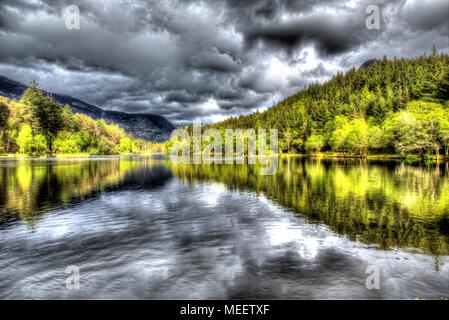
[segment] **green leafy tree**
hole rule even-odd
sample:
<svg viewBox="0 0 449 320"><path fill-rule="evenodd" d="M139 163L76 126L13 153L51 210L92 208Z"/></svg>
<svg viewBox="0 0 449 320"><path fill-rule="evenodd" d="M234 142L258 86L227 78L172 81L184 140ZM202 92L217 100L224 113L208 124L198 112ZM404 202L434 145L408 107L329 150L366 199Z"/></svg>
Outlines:
<svg viewBox="0 0 449 320"><path fill-rule="evenodd" d="M330 144L333 150L338 151L347 151L346 139L351 129L350 124L348 120L345 116L337 116L334 121L334 129L331 136L330 141L331 139Z"/></svg>
<svg viewBox="0 0 449 320"><path fill-rule="evenodd" d="M308 153L316 152L320 152L323 148L325 143L323 136L318 134L312 134L307 140L305 144L305 148Z"/></svg>
<svg viewBox="0 0 449 320"><path fill-rule="evenodd" d="M285 130L284 135L285 149L289 154L291 150L292 137L292 134L290 130L291 129L286 129L286 132Z"/></svg>
<svg viewBox="0 0 449 320"><path fill-rule="evenodd" d="M387 148L388 144L387 138L384 133L384 132L381 127L373 125L369 127L368 132L368 146L370 150L377 152L381 152Z"/></svg>
<svg viewBox="0 0 449 320"><path fill-rule="evenodd" d="M442 119L441 118L440 126L439 137L443 146L445 155L448 156L449 154L449 114L446 118Z"/></svg>
<svg viewBox="0 0 449 320"><path fill-rule="evenodd" d="M82 147L81 149L82 143L81 135L78 133L73 133L65 131L61 131L58 135L54 142L54 148L57 153L64 154L76 154L81 153Z"/></svg>
<svg viewBox="0 0 449 320"><path fill-rule="evenodd" d="M19 152L22 154L30 154L33 150L34 141L33 140L32 129L28 124L24 124L21 128L18 134L17 141L18 146L19 148Z"/></svg>
<svg viewBox="0 0 449 320"><path fill-rule="evenodd" d="M402 111L402 112L395 114L392 118L387 120L386 125L386 130L389 131L390 136L396 150L398 152L404 155L410 153L418 153L422 158L424 155L426 150L432 147L431 137L424 124L418 120L416 116L407 111Z"/></svg>
<svg viewBox="0 0 449 320"><path fill-rule="evenodd" d="M106 137L100 137L98 141L98 150L99 154L106 154L104 155L114 154L114 149L115 147L114 142L113 142L109 139Z"/></svg>
<svg viewBox="0 0 449 320"><path fill-rule="evenodd" d="M48 143L46 138L44 135L40 134L39 134L34 137L33 142L32 151L32 155L34 155L38 156L46 154L48 152L48 148L47 147Z"/></svg>
<svg viewBox="0 0 449 320"><path fill-rule="evenodd" d="M351 120L349 132L347 134L345 143L349 151L359 155L366 155L368 151L368 126L365 120L362 118L360 119L356 119L352 121Z"/></svg>
<svg viewBox="0 0 449 320"><path fill-rule="evenodd" d="M131 139L126 137L121 139L120 138L120 142L117 148L118 149L118 153L127 154L133 153L134 149L134 141Z"/></svg>

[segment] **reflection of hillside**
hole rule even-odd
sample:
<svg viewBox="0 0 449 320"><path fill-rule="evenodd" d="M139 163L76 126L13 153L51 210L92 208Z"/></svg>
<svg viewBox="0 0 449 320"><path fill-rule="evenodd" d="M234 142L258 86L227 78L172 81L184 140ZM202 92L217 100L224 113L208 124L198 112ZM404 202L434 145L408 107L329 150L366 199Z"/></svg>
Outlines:
<svg viewBox="0 0 449 320"><path fill-rule="evenodd" d="M118 158L106 161L69 161L57 162L35 161L18 161L17 165L0 166L0 214L13 213L18 213L22 219L31 223L41 215L57 207L65 206L77 200L84 199L104 190L129 188L137 185L141 188L161 185L171 176L168 169L162 170L161 165L155 166L153 161L149 159L135 159Z"/></svg>
<svg viewBox="0 0 449 320"><path fill-rule="evenodd" d="M246 189L263 193L268 197L314 221L323 222L337 232L367 243L374 243L385 249L396 247L423 249L436 254L449 254L449 182L447 165L428 167L416 167L395 163L377 165L358 160L342 162L315 161L288 159L279 163L279 169L274 176L260 176L255 166L208 165L188 166L174 165L172 171L184 181L205 180L213 180L222 182L232 189Z"/></svg>

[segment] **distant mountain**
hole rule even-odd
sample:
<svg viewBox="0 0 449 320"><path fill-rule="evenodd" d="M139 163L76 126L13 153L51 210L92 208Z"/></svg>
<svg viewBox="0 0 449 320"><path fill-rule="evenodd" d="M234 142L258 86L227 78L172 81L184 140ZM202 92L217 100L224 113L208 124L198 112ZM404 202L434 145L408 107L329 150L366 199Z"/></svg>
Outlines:
<svg viewBox="0 0 449 320"><path fill-rule="evenodd" d="M112 122L122 127L125 131L134 135L134 137L156 142L160 142L169 139L171 133L175 128L172 123L165 118L161 116L150 114L133 114L115 111L104 110L98 107L72 97L68 96L51 93L53 98L57 101L63 104L67 104L71 106L73 112L87 115L95 119L103 118L108 122ZM0 95L11 99L15 98L19 99L28 86L5 77L0 76Z"/></svg>
<svg viewBox="0 0 449 320"><path fill-rule="evenodd" d="M369 67L374 64L374 63L378 61L377 59L370 59L366 61L359 67L369 68L367 67Z"/></svg>

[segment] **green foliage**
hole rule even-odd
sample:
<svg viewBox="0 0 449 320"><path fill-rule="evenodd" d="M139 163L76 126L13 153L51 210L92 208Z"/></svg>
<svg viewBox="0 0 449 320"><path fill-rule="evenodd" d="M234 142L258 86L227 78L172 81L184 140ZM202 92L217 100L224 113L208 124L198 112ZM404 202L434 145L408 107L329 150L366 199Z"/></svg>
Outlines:
<svg viewBox="0 0 449 320"><path fill-rule="evenodd" d="M134 139L127 137L123 137L125 138L121 138L119 144L117 148L118 149L118 153L127 154L135 153L138 151L139 147L135 140L132 140Z"/></svg>
<svg viewBox="0 0 449 320"><path fill-rule="evenodd" d="M32 130L30 126L26 124L24 124L21 128L19 132L17 140L17 144L19 148L19 152L23 154L30 153L32 149L33 143L33 141Z"/></svg>
<svg viewBox="0 0 449 320"><path fill-rule="evenodd" d="M346 138L346 145L349 151L361 155L365 155L368 150L368 126L364 118L354 119L351 123L350 129Z"/></svg>
<svg viewBox="0 0 449 320"><path fill-rule="evenodd" d="M369 127L368 132L368 145L370 150L376 152L381 152L381 151L386 149L388 145L388 141L386 136L385 135L383 129L378 126L373 125Z"/></svg>
<svg viewBox="0 0 449 320"><path fill-rule="evenodd" d="M46 154L48 151L47 147L48 143L46 138L45 136L41 134L36 134L38 135L34 136L33 143L32 154L35 155L39 155Z"/></svg>
<svg viewBox="0 0 449 320"><path fill-rule="evenodd" d="M335 151L345 151L346 138L347 138L351 129L350 124L348 120L345 116L337 116L334 121L334 129L331 136L330 140L330 144L331 148Z"/></svg>
<svg viewBox="0 0 449 320"><path fill-rule="evenodd" d="M97 148L98 152L98 154L106 154L106 155L115 153L114 152L114 148L115 146L113 141L112 141L107 137L100 137L98 140Z"/></svg>
<svg viewBox="0 0 449 320"><path fill-rule="evenodd" d="M447 124L449 120L449 114L445 108L440 104L423 101L416 101L409 103L406 109L391 116L385 123L385 129L391 142L393 144L396 151L402 154L418 153L422 158L427 153L431 154L433 153L438 154L439 150L443 148L447 154Z"/></svg>
<svg viewBox="0 0 449 320"><path fill-rule="evenodd" d="M291 153L318 150L312 147L319 134L324 140L323 149L362 155L372 152L380 153L391 152L418 154L448 153L447 125L449 110L449 55L435 53L430 56L423 56L413 59L378 60L368 67L352 68L346 74L338 73L330 80L323 84L312 84L302 91L285 99L265 112L231 118L209 126L223 130L227 128L233 129L262 128L279 130L279 144L281 151Z"/></svg>
<svg viewBox="0 0 449 320"><path fill-rule="evenodd" d="M448 67L443 77L439 83L438 86L437 96L441 99L444 100L449 100L449 69Z"/></svg>
<svg viewBox="0 0 449 320"><path fill-rule="evenodd" d="M32 133L32 129L28 124L24 124L19 131L17 139L17 143L19 148L19 152L22 154L36 155L37 156L43 154L47 151L47 142L45 136L39 134L34 137Z"/></svg>
<svg viewBox="0 0 449 320"><path fill-rule="evenodd" d="M335 120L334 130L331 136L330 144L333 150L343 152L347 152L360 155L364 155L367 153L369 145L369 128L364 118L358 118L350 121L346 117L342 116L337 116Z"/></svg>
<svg viewBox="0 0 449 320"><path fill-rule="evenodd" d="M62 129L64 124L63 120L63 107L49 97L43 95L42 91L40 91L36 83L32 82L27 90L22 94L21 103L26 105L30 112L32 117L32 123L38 132L44 135L48 143L48 149L52 151L52 143L58 132Z"/></svg>
<svg viewBox="0 0 449 320"><path fill-rule="evenodd" d="M449 118L447 117L442 119L441 119L440 123L439 134L439 139L441 142L442 147L443 145L445 155L448 156L449 154Z"/></svg>
<svg viewBox="0 0 449 320"><path fill-rule="evenodd" d="M163 152L164 146L141 140L136 140L117 125L108 123L102 119L96 121L83 114L73 114L69 106L63 106L49 97L44 95L35 82L31 82L30 86L23 94L20 101L10 100L0 97L0 152L12 153L17 152L35 156L39 156L51 153L58 154L101 154L138 153Z"/></svg>
<svg viewBox="0 0 449 320"><path fill-rule="evenodd" d="M82 141L80 133L74 133L66 131L61 131L58 135L54 142L54 147L57 153L62 154L77 154L82 152Z"/></svg>
<svg viewBox="0 0 449 320"><path fill-rule="evenodd" d="M305 144L305 149L308 153L319 152L321 151L324 146L324 138L320 135L316 134L312 134L307 140Z"/></svg>

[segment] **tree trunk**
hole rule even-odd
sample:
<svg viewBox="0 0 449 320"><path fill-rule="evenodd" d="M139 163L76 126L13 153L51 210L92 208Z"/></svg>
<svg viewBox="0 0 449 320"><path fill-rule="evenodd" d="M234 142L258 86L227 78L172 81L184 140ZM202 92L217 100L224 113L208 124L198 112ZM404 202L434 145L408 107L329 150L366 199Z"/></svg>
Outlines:
<svg viewBox="0 0 449 320"><path fill-rule="evenodd" d="M52 152L52 139L49 139L48 144L48 152L51 156Z"/></svg>
<svg viewBox="0 0 449 320"><path fill-rule="evenodd" d="M422 149L420 149L420 153L419 151L421 161L425 160L424 159L424 153Z"/></svg>

